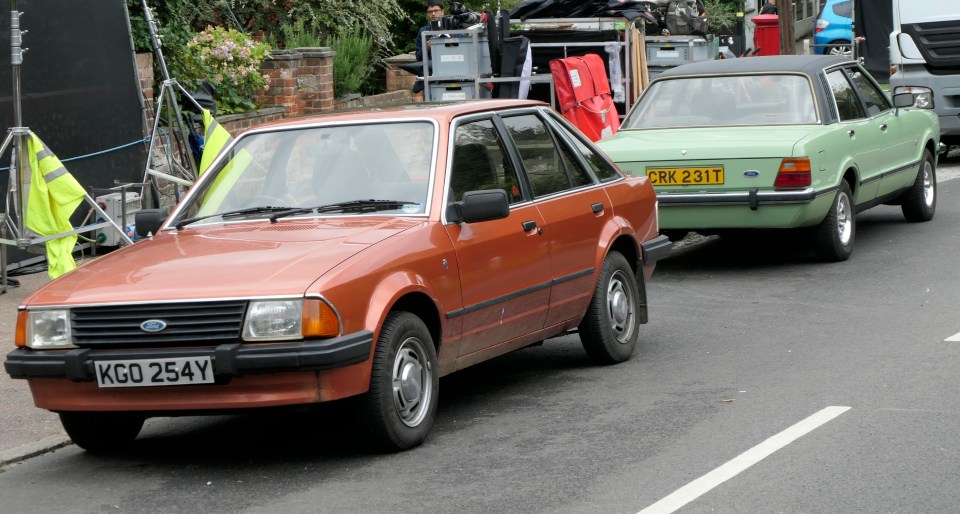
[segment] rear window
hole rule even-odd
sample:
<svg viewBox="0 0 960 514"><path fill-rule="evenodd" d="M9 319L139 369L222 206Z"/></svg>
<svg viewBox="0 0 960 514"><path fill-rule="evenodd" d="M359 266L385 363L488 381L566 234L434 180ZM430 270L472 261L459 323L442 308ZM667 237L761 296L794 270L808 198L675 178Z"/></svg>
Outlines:
<svg viewBox="0 0 960 514"><path fill-rule="evenodd" d="M843 1L833 5L832 10L835 15L847 18L853 18L852 7L852 1Z"/></svg>
<svg viewBox="0 0 960 514"><path fill-rule="evenodd" d="M809 82L804 76L785 74L752 74L742 75L699 77L682 77L653 83L635 108L630 112L621 128L632 129L703 126L810 124L818 121L813 94Z"/></svg>

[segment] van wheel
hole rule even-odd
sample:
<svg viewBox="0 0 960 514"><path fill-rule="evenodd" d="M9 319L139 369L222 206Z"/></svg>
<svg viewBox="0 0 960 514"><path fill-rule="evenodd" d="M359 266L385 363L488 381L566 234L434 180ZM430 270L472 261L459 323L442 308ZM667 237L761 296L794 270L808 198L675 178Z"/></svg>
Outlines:
<svg viewBox="0 0 960 514"><path fill-rule="evenodd" d="M901 209L906 220L912 222L923 222L931 220L934 216L936 208L936 174L934 160L929 150L925 150L920 164L920 168L914 183L904 194L902 198Z"/></svg>
<svg viewBox="0 0 960 514"><path fill-rule="evenodd" d="M813 245L815 253L820 260L830 262L837 262L847 260L852 253L856 230L855 215L853 208L852 195L849 185L844 180L840 186L830 210L822 222L813 229Z"/></svg>
<svg viewBox="0 0 960 514"><path fill-rule="evenodd" d="M61 424L74 443L87 451L103 453L120 450L131 445L140 432L145 421L145 417L137 414L122 412L78 412L70 411L59 413Z"/></svg>
<svg viewBox="0 0 960 514"><path fill-rule="evenodd" d="M420 445L425 439L434 422L437 406L439 380L436 351L430 332L420 318L408 312L391 312L385 320L378 339L372 367L370 389L362 401L362 408L375 446L386 451L401 451Z"/></svg>
<svg viewBox="0 0 960 514"><path fill-rule="evenodd" d="M610 252L603 263L600 274L588 311L579 326L580 339L587 354L597 364L612 364L622 362L630 358L638 340L639 334L639 321L638 317L639 293L635 274L624 256L618 252Z"/></svg>

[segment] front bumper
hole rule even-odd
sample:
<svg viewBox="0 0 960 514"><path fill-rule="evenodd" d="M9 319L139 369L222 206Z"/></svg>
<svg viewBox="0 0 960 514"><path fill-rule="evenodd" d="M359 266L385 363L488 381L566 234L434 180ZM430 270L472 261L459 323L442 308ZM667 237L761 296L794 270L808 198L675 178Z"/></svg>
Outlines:
<svg viewBox="0 0 960 514"><path fill-rule="evenodd" d="M650 264L668 256L672 248L673 244L667 236L660 235L655 238L641 243L642 255L643 264Z"/></svg>
<svg viewBox="0 0 960 514"><path fill-rule="evenodd" d="M365 361L369 358L373 342L373 334L369 331L362 331L332 339L316 340L293 343L261 344L246 344L234 343L202 348L128 349L93 350L85 348L61 351L18 348L7 355L4 365L6 372L14 379L47 379L52 378L67 379L78 382L96 381L94 362L100 361L209 356L213 362L214 375L218 383L224 383L235 377L255 374L321 370L341 367Z"/></svg>

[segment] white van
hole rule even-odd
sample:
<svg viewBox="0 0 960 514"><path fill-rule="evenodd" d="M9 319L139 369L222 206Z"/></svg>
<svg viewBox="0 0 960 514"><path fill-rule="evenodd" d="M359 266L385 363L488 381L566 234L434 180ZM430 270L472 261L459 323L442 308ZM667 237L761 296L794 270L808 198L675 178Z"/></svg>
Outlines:
<svg viewBox="0 0 960 514"><path fill-rule="evenodd" d="M941 141L945 144L960 144L960 0L893 0L893 28L890 36L891 90L893 94L908 92L919 94L918 102L931 102L939 117L941 128Z"/></svg>

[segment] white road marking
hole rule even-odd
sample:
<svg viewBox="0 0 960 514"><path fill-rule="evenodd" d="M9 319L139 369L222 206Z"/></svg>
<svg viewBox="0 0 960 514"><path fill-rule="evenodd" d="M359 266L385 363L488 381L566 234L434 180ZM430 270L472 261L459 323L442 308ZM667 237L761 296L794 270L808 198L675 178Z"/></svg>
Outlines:
<svg viewBox="0 0 960 514"><path fill-rule="evenodd" d="M668 514L677 510L782 448L847 411L851 407L841 406L831 406L825 408L750 449L703 476L684 486L650 506L642 510L638 514Z"/></svg>
<svg viewBox="0 0 960 514"><path fill-rule="evenodd" d="M937 178L937 182L943 182L955 179L960 177L960 167L954 166L948 167L943 167L936 170Z"/></svg>
<svg viewBox="0 0 960 514"><path fill-rule="evenodd" d="M960 342L960 333L958 333L954 335L944 340L947 342Z"/></svg>

